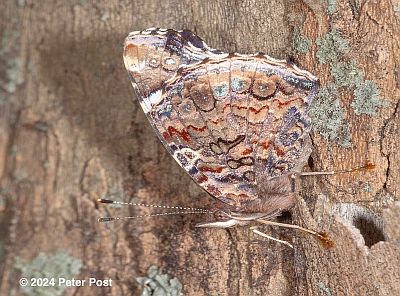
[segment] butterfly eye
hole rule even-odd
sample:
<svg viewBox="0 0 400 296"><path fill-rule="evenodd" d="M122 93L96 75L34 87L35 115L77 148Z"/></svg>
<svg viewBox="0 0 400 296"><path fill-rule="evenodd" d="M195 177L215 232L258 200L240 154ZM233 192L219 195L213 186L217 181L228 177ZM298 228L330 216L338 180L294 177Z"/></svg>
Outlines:
<svg viewBox="0 0 400 296"><path fill-rule="evenodd" d="M230 215L225 212L221 210L217 210L219 211L214 212L214 217L218 220L226 220L230 218L229 216Z"/></svg>

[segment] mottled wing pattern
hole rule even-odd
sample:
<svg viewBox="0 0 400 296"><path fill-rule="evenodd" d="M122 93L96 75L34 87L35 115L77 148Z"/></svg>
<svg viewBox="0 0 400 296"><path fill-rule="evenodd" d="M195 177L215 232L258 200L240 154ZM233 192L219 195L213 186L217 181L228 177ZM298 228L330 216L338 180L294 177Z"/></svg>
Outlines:
<svg viewBox="0 0 400 296"><path fill-rule="evenodd" d="M164 145L178 162L201 187L220 200L232 206L240 207L241 203L257 199L257 187L259 183L301 169L310 153L309 142L310 121L308 111L316 90L317 82L316 78L310 74L285 61L276 60L262 54L252 55L226 54L208 48L203 42L201 47L183 46L178 56L179 66L174 73L158 69L161 73L158 77L162 82L160 89L155 88L151 91L143 92L143 74L139 73L141 81L129 69L134 83L141 93L142 106ZM161 60L174 54L171 50L166 50L166 38ZM191 52L197 52L197 58L187 59L184 55L191 55Z"/></svg>
<svg viewBox="0 0 400 296"><path fill-rule="evenodd" d="M179 67L185 66L197 63L208 57L219 57L220 51L209 48L201 39L188 30L178 31L167 29L155 29L151 28L144 31L139 31L131 32L125 40L123 57L125 66L129 73L131 78L132 84L143 109L146 114L150 111L152 107L159 101L163 87L166 81L175 75Z"/></svg>

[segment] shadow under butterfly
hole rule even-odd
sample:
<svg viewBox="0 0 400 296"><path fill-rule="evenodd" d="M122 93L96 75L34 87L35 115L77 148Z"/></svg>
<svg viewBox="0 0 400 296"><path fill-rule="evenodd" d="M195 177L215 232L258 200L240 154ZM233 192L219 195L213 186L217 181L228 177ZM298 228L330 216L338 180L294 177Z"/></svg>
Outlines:
<svg viewBox="0 0 400 296"><path fill-rule="evenodd" d="M173 211L134 217L111 217L99 218L101 222L125 219L182 214L207 214L212 217L210 221L199 223L195 227L212 227L227 228L254 222L291 228L312 234L328 248L334 245L325 233L320 233L295 225L270 221L295 205L296 193L295 179L302 176L327 175L350 172L374 168L372 164L341 171L321 172L301 172L311 152L309 109L318 90L318 79L310 73L284 60L277 60L261 53L249 55L234 53L225 53L209 47L197 36L187 30L180 31L151 28L130 33L125 41L123 57L125 65L140 104L161 142L178 163L192 178L201 187L217 200L211 210L188 207L151 205L119 202L105 199L98 199L103 203L160 208ZM253 228L253 232L293 247L290 243L273 238Z"/></svg>

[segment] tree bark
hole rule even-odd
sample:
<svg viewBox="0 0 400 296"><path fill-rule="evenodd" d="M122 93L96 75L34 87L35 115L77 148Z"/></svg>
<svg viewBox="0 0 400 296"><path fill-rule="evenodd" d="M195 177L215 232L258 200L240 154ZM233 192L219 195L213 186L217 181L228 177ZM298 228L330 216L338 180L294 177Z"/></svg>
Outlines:
<svg viewBox="0 0 400 296"><path fill-rule="evenodd" d="M0 147L1 295L39 293L34 288L22 290L17 280L33 274L25 269L37 263L40 252L50 266L61 265L68 276L83 279L91 277L113 279L113 287L68 287L63 295L140 295L142 289L134 278L145 276L149 266L156 265L182 283L184 295L400 295L400 203L400 154L397 146L400 135L400 2L396 0L348 0L326 1L296 0L116 1L26 1L0 2L0 27L2 39L0 54ZM122 62L122 43L129 31L160 27L192 30L214 48L229 52L252 53L262 51L276 58L290 58L320 78L322 90L335 89L328 96L320 95L315 128L312 136L314 148L308 170L327 170L357 167L369 161L377 165L374 170L323 177L310 177L304 180L296 208L282 220L328 233L336 245L328 250L312 238L293 231L268 227L261 228L267 234L294 242L294 249L255 236L249 228L221 229L197 229L193 227L202 217L184 216L136 220L125 223L99 224L96 218L108 215L139 215L139 209L106 207L95 203L98 197L153 204L207 207L212 201L170 157L157 138L134 96ZM47 276L60 277L57 272L42 271ZM352 65L352 71L343 70L346 65ZM333 113L334 100L340 104ZM69 254L58 262L61 253ZM77 271L64 264L78 266Z"/></svg>

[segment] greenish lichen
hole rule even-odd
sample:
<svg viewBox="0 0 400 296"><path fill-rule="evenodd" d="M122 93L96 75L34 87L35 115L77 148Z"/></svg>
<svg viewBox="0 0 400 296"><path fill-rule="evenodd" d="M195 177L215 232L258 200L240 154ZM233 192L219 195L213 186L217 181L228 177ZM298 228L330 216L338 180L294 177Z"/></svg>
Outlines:
<svg viewBox="0 0 400 296"><path fill-rule="evenodd" d="M399 17L400 19L400 3L399 3L395 5L394 10L394 11L398 18Z"/></svg>
<svg viewBox="0 0 400 296"><path fill-rule="evenodd" d="M370 184L367 182L365 182L363 189L365 192L370 192L368 193L372 192L372 188Z"/></svg>
<svg viewBox="0 0 400 296"><path fill-rule="evenodd" d="M103 13L101 17L101 21L106 22L110 19L110 13L107 11Z"/></svg>
<svg viewBox="0 0 400 296"><path fill-rule="evenodd" d="M12 51L11 48L13 44L15 44L19 36L19 32L17 31L13 31L9 30L11 31L6 31L2 34L0 44L0 56L11 51Z"/></svg>
<svg viewBox="0 0 400 296"><path fill-rule="evenodd" d="M332 295L330 289L328 287L327 288L323 282L319 282L318 284L318 288L321 290L319 291L323 294L321 295L330 296Z"/></svg>
<svg viewBox="0 0 400 296"><path fill-rule="evenodd" d="M347 123L346 124L345 112L340 103L338 91L335 85L331 84L324 87L322 87L313 102L310 112L313 124L313 128L317 130L325 139L331 142L336 142L341 146L346 148L351 147L351 142L350 129Z"/></svg>
<svg viewBox="0 0 400 296"><path fill-rule="evenodd" d="M49 278L47 279L55 278L57 284L44 287L32 287L29 285L20 288L26 295L62 295L67 286L58 286L57 281L59 277L63 277L69 279L79 274L82 264L81 260L78 259L71 256L66 252L62 250L58 250L57 252L51 255L47 255L43 253L39 253L32 261L28 262L18 257L15 260L14 268L21 272L21 277L29 279L34 278Z"/></svg>
<svg viewBox="0 0 400 296"><path fill-rule="evenodd" d="M4 82L0 80L0 84L7 92L11 93L15 92L16 89L18 85L22 83L24 80L22 69L22 63L20 59L16 58L15 59L11 59L7 61L5 66L6 78Z"/></svg>
<svg viewBox="0 0 400 296"><path fill-rule="evenodd" d="M343 62L335 63L331 65L331 73L335 80L336 85L339 87L350 88L354 87L362 82L364 78L361 70L357 66L355 60L350 62Z"/></svg>
<svg viewBox="0 0 400 296"><path fill-rule="evenodd" d="M366 114L369 115L375 115L380 107L384 104L382 99L380 97L380 91L374 82L364 80L364 74L357 66L356 61L345 61L344 55L349 49L348 43L345 39L341 37L339 31L333 29L321 38L317 40L318 47L317 56L321 63L329 63L331 66L331 74L334 79L334 85L337 89L342 88L352 90L354 89L354 98L351 105L356 115ZM332 138L332 134L328 137Z"/></svg>
<svg viewBox="0 0 400 296"><path fill-rule="evenodd" d="M311 41L300 33L300 29L298 28L296 28L293 32L292 45L293 49L298 53L304 54L308 52L311 44Z"/></svg>
<svg viewBox="0 0 400 296"><path fill-rule="evenodd" d="M162 274L162 273L157 266L151 266L148 270L147 277L137 277L136 280L142 287L143 289L140 296L178 296L182 295L182 285L177 278L170 279L170 276L167 274Z"/></svg>
<svg viewBox="0 0 400 296"><path fill-rule="evenodd" d="M320 63L336 63L343 54L349 50L348 42L342 37L337 29L334 28L322 37L318 38L316 42L319 47L316 55Z"/></svg>
<svg viewBox="0 0 400 296"><path fill-rule="evenodd" d="M327 1L328 3L327 10L328 14L332 14L336 12L337 10L337 1L335 0L329 0Z"/></svg>
<svg viewBox="0 0 400 296"><path fill-rule="evenodd" d="M16 45L19 35L19 33L14 31L5 31L1 37L0 46L0 64L3 66L0 70L0 105L5 103L8 99L9 93L14 93L19 85L24 82L23 69L23 64L21 59L15 57Z"/></svg>
<svg viewBox="0 0 400 296"><path fill-rule="evenodd" d="M366 80L357 86L354 91L354 99L351 104L351 106L354 110L357 115L365 114L370 115L375 115L380 107L384 105L384 101L380 98L380 91L375 82L370 80Z"/></svg>
<svg viewBox="0 0 400 296"><path fill-rule="evenodd" d="M316 41L318 48L316 55L320 63L326 64L330 64L330 73L334 80L331 84L321 88L311 108L311 115L313 122L314 129L320 132L323 137L329 141L334 141L343 147L351 147L351 139L350 128L345 119L345 111L341 106L339 91L346 90L354 91L354 98L350 105L354 111L356 115L366 114L373 115L377 113L379 107L384 106L384 102L380 97L379 89L373 81L366 81L362 70L357 65L356 61L347 59L345 55L349 50L349 43L336 28L332 28L330 31ZM337 11L337 0L328 0L327 13L332 14Z"/></svg>

